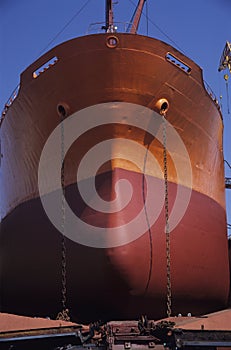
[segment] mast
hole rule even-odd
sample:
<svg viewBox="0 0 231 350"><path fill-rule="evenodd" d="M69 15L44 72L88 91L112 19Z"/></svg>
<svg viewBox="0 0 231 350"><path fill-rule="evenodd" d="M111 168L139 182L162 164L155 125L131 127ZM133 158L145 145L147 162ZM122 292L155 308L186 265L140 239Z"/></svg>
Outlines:
<svg viewBox="0 0 231 350"><path fill-rule="evenodd" d="M114 21L113 7L113 3L112 0L106 0L105 3L105 26L103 26L103 29L105 29L105 32L115 32ZM132 34L136 34L137 32L141 16L143 10L144 4L146 0L139 0L138 4L134 13L132 17L132 19L127 31L131 33Z"/></svg>
<svg viewBox="0 0 231 350"><path fill-rule="evenodd" d="M113 7L112 0L106 0L105 18L105 26L104 28L106 32L114 32L114 24Z"/></svg>
<svg viewBox="0 0 231 350"><path fill-rule="evenodd" d="M140 20L143 9L144 4L146 0L139 0L139 2L133 15L132 20L131 26L129 32L132 34L136 34L137 32Z"/></svg>

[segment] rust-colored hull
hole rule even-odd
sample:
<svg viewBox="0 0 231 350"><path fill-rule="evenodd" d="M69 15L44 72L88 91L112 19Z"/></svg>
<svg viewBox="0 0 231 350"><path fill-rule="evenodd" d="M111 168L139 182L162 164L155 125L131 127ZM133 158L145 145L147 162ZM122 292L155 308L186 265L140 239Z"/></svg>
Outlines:
<svg viewBox="0 0 231 350"><path fill-rule="evenodd" d="M118 113L129 113L134 106L146 106L150 111L155 110L156 102L163 97L169 101L170 107L166 118L174 128L188 151L192 173L192 183L187 176L178 178L175 164L168 153L169 207L171 212L177 188L193 189L186 212L178 225L171 233L171 260L173 309L174 313L192 312L198 314L213 311L224 307L227 302L229 286L228 250L227 246L222 143L222 121L218 108L205 91L199 67L193 62L162 42L141 36L117 35L117 47L108 47L108 34L76 39L59 46L39 59L22 74L19 95L7 112L1 126L2 148L3 219L1 237L1 290L3 311L28 314L55 315L61 309L61 235L50 222L42 207L38 189L38 170L41 153L46 141L60 121L56 106L61 105L66 106L69 118L82 109L98 104L109 111L118 107ZM67 239L67 279L68 306L76 319L86 321L94 319L135 318L144 313L151 318L163 317L166 312L166 254L164 208L159 217L138 239L120 247L102 249L87 247ZM99 183L98 191L106 201L114 198L114 185L118 179L128 178L134 190L132 202L123 210L113 214L96 213L83 203L76 189L76 171L84 154L97 144L106 140L119 138L134 140L154 154L163 171L163 145L147 132L136 126L123 125L121 116L121 122L108 125L96 126L82 135L71 147L65 159L65 174L66 196L73 210L84 220L92 225L110 228L124 224L137 214L144 205L146 190L143 172L150 180L154 191L153 200L155 204L160 200L154 196L159 188L163 188L163 179L156 173L150 162L144 169L139 169L131 162L123 160L123 149L119 149L121 157L113 160L118 151L114 142L110 148L112 159L99 168L95 183ZM165 55L170 51L192 68L190 75L165 60ZM33 80L33 72L53 56L58 57L58 63ZM180 159L180 172L184 171L188 165L185 159ZM56 187L51 187L46 196L55 196ZM125 102L133 105L123 105L118 105ZM88 182L87 176L81 180ZM147 228L149 223L146 217Z"/></svg>
<svg viewBox="0 0 231 350"><path fill-rule="evenodd" d="M166 248L164 228L164 209L154 225L142 237L125 246L107 249L90 248L67 240L67 280L68 304L74 317L87 323L93 319L137 318L142 312L150 316L160 317L166 313ZM3 268L2 301L4 310L29 315L56 315L60 309L61 271L61 237L44 215L40 200L35 199L21 205L3 221L2 232L5 238L1 241L5 251L2 256ZM219 286L227 286L227 277L224 273L225 267L223 256L227 244L225 234L222 240L219 233L225 230L225 211L216 202L201 194L193 191L189 207L179 226L171 234L171 255L172 277L173 312L200 314L213 310L224 308L227 295L226 289ZM97 178L100 196L110 193L114 181L128 178L135 190L133 203L125 209L113 215L98 213L81 203L81 197L77 195L75 185L67 187L66 196L72 208L76 208L79 215L87 222L97 225L105 224L109 227L119 226L123 221L129 220L140 212L143 202L142 175L121 169L116 169L111 173L105 173ZM170 209L176 196L176 184L169 184ZM154 192L160 187L160 180L152 179ZM15 224L20 235L14 235ZM17 291L17 300L16 298L12 283ZM215 214L208 218L210 210ZM28 220L25 226L25 214Z"/></svg>

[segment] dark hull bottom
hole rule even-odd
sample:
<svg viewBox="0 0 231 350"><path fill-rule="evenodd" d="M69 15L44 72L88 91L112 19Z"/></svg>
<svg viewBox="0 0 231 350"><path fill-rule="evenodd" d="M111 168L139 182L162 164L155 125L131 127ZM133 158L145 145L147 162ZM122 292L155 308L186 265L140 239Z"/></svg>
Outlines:
<svg viewBox="0 0 231 350"><path fill-rule="evenodd" d="M164 209L158 219L149 231L130 244L116 248L99 249L80 245L68 239L66 240L67 280L67 304L74 319L84 323L99 319L103 320L114 319L135 319L145 313L149 318L156 319L166 316L166 249L164 229ZM3 220L0 244L1 282L1 311L26 315L55 317L61 309L61 235L49 221L43 210L40 199L36 198L19 206ZM173 314L183 313L202 314L225 308L229 287L228 255L225 222L225 211L215 201L193 190L191 200L185 215L179 225L171 234L171 263L173 306ZM86 221L110 227L119 226L121 220L127 220L137 214L142 207L146 190L144 184L143 175L120 169L97 176L96 184L99 194L106 200L112 199L114 182L121 178L128 178L132 184L134 192L131 204L119 213L111 214L99 214L84 205L76 191L76 185L69 186L66 190L66 197L73 210ZM176 185L169 183L170 209L176 196ZM161 185L161 180L152 179L154 189Z"/></svg>

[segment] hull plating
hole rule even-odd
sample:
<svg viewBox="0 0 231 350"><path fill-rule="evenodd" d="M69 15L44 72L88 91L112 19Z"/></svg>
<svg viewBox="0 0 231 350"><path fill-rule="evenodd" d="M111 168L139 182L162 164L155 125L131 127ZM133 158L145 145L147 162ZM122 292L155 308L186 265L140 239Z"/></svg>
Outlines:
<svg viewBox="0 0 231 350"><path fill-rule="evenodd" d="M108 34L75 39L54 48L35 62L22 74L19 93L1 124L1 204L2 226L0 242L2 311L32 315L55 316L61 308L61 235L50 222L42 207L38 187L38 167L43 148L49 136L60 123L61 118L57 110L60 105L66 108L67 117L85 108L99 104L127 102L134 105L147 107L153 111L159 98L166 98L170 106L166 119L177 132L188 152L192 174L192 195L185 214L179 224L171 234L171 261L173 304L173 313L191 312L199 314L216 310L226 306L229 288L228 257L226 229L224 174L222 144L222 134L223 126L219 110L204 88L201 71L195 63L168 45L160 41L136 35L118 34L115 47L108 46ZM166 316L166 252L164 228L164 214L163 209L155 223L150 224L148 216L142 221L147 227L142 236L130 243L120 247L100 249L87 247L67 239L67 299L70 310L77 320L84 320L139 317L141 313L153 318ZM127 235L126 223L138 213L144 205L146 194L146 185L142 173L132 162L124 161L122 152L119 160L104 163L98 170L96 181L101 197L109 201L114 198L116 181L125 177L133 184L133 201L124 208L115 213L105 214L97 212L85 205L76 189L76 172L82 158L92 147L108 139L114 140L118 138L135 141L155 156L163 172L163 145L147 132L136 126L123 125L123 119L131 110L120 109L121 117L120 123L94 127L81 135L68 152L65 159L65 175L66 197L72 209L80 218L93 225L109 228L123 226L123 230L118 228L118 234ZM175 165L168 152L168 172L170 211L173 204L177 187L189 189L190 185L187 176L178 178ZM155 172L151 164L144 169L154 188L153 204L163 201L163 197L158 199L159 188L163 188L163 181ZM171 63L166 58L170 52L192 69L190 74ZM54 56L58 61L35 78L34 73ZM184 158L179 158L181 172L188 167ZM55 196L55 189L44 194L50 197ZM112 159L116 153L112 146ZM87 183L87 177L80 180ZM80 128L83 121L80 117Z"/></svg>
<svg viewBox="0 0 231 350"><path fill-rule="evenodd" d="M158 219L141 237L129 244L117 248L99 249L87 247L67 239L67 283L68 303L73 317L84 322L94 319L135 318L144 313L153 318L163 317L166 313L166 248L164 228L165 224L163 209ZM56 315L60 308L61 272L61 236L54 228L45 216L39 199L35 199L20 206L3 221L1 245L6 253L1 256L2 268L2 311L15 312L30 315ZM223 257L227 247L224 222L225 214L224 209L208 197L193 191L189 206L180 224L171 234L171 263L173 303L173 312L201 314L224 307L226 303L228 286L228 267ZM95 226L103 224L109 228L124 224L139 213L144 204L143 175L121 169L114 170L97 176L97 186L99 194L106 200L113 194L112 190L119 179L127 179L133 186L135 200L122 211L112 214L99 213L84 205L74 185L67 187L66 196L71 207L84 221ZM176 185L169 183L170 208L172 207L176 194ZM154 193L158 194L158 188L163 185L159 179L151 178ZM158 195L154 195L153 204L158 203ZM126 228L122 227L122 234L126 234ZM15 288L18 292L15 300ZM26 214L28 220L23 220ZM21 232L17 236L14 232ZM214 213L211 218L210 211Z"/></svg>

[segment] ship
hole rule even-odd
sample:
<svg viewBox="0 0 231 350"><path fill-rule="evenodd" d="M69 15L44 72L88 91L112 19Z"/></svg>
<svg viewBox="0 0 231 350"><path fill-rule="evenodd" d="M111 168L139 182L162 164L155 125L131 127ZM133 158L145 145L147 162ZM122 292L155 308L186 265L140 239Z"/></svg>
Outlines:
<svg viewBox="0 0 231 350"><path fill-rule="evenodd" d="M151 37L136 34L144 2L139 0L129 32L119 33L114 24L112 1L107 0L104 32L71 39L53 48L35 61L20 75L20 86L6 105L1 118L1 208L2 216L0 242L1 312L28 316L56 317L61 310L68 311L72 319L81 322L137 319L141 315L156 319L179 314L201 315L227 308L230 284L225 197L222 114L218 101L205 85L201 69L196 63L169 44Z"/></svg>

